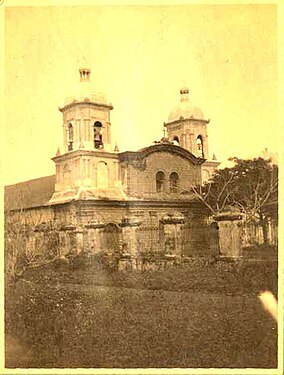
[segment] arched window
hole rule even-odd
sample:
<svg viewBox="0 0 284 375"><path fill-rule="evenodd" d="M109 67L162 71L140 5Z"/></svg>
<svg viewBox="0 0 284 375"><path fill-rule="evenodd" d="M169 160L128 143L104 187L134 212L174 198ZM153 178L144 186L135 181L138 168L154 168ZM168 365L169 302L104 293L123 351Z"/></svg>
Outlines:
<svg viewBox="0 0 284 375"><path fill-rule="evenodd" d="M176 172L172 172L170 175L170 192L173 193L177 193L178 189L179 177L177 173Z"/></svg>
<svg viewBox="0 0 284 375"><path fill-rule="evenodd" d="M103 162L99 162L97 166L97 187L102 188L107 188L108 186L108 168L107 163Z"/></svg>
<svg viewBox="0 0 284 375"><path fill-rule="evenodd" d="M179 137L178 136L174 136L173 139L173 144L179 146L180 144Z"/></svg>
<svg viewBox="0 0 284 375"><path fill-rule="evenodd" d="M196 140L197 150L197 152L198 156L203 157L204 157L203 146L203 140L201 135L199 135Z"/></svg>
<svg viewBox="0 0 284 375"><path fill-rule="evenodd" d="M102 135L102 124L98 121L96 121L93 126L94 134L94 147L99 149L103 148Z"/></svg>
<svg viewBox="0 0 284 375"><path fill-rule="evenodd" d="M160 171L156 173L156 192L163 192L165 189L165 174L161 171Z"/></svg>
<svg viewBox="0 0 284 375"><path fill-rule="evenodd" d="M74 133L73 126L70 122L68 125L68 151L74 150L73 149Z"/></svg>

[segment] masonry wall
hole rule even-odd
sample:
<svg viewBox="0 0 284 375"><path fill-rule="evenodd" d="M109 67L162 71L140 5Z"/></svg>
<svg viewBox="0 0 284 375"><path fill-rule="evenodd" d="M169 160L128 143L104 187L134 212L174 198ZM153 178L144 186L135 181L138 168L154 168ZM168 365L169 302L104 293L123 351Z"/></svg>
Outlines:
<svg viewBox="0 0 284 375"><path fill-rule="evenodd" d="M198 205L184 202L163 201L141 202L76 201L65 204L31 209L21 212L14 212L8 218L12 224L21 223L15 226L21 235L17 237L18 245L33 259L40 258L49 259L55 256L63 256L71 253L75 254L85 251L93 254L102 252L112 254L118 251L129 254L142 253L165 253L171 255L182 255L187 257L215 255L210 246L210 239L204 213ZM178 216L184 218L180 224L163 224L163 218L168 217L175 217ZM128 218L139 223L134 226L128 223ZM11 232L9 237L12 241L16 241L15 236ZM25 230L20 232L22 226Z"/></svg>
<svg viewBox="0 0 284 375"><path fill-rule="evenodd" d="M186 197L180 193L182 193L189 190L191 186L201 183L201 169L200 165L194 165L188 160L176 154L173 154L169 152L157 152L151 154L145 158L145 169L129 164L127 174L127 192L132 196L151 199L159 199L182 198ZM161 170L165 175L165 185L164 192L158 193L156 191L156 173ZM179 176L179 185L177 193L170 193L170 174L175 171Z"/></svg>
<svg viewBox="0 0 284 375"><path fill-rule="evenodd" d="M117 156L118 155L101 152L85 153L82 151L71 158L69 157L56 162L56 191L60 191L70 189L81 186L104 188L112 188L118 186L120 186L119 163Z"/></svg>
<svg viewBox="0 0 284 375"><path fill-rule="evenodd" d="M183 202L178 202L169 204L169 202L162 202L159 204L152 202L113 202L87 202L82 201L69 205L68 211L64 209L64 205L56 208L57 223L60 227L62 252L67 253L72 247L77 251L87 251L93 253L104 251L108 252L112 252L116 249L122 250L123 246L127 247L128 238L126 233L123 229L122 223L127 218L134 218L141 224L130 233L135 233L137 244L137 251L142 252L165 252L164 229L161 221L166 216L184 215L185 220L181 231L182 254L189 257L194 256L202 256L213 255L210 249L210 235L204 212L200 207ZM66 226L66 230L64 230L64 222Z"/></svg>

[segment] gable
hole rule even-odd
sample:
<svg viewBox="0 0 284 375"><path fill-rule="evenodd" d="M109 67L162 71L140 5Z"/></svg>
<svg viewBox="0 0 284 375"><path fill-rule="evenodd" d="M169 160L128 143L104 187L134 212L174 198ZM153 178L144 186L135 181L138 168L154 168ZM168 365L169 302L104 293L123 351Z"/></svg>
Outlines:
<svg viewBox="0 0 284 375"><path fill-rule="evenodd" d="M179 156L184 159L188 160L190 162L195 165L200 165L204 163L206 159L196 157L190 152L179 146L174 145L171 143L157 143L157 144L141 149L135 152L128 151L119 154L120 161L125 162L123 161L130 162L136 160L141 160L154 153L158 153L165 152L175 155Z"/></svg>
<svg viewBox="0 0 284 375"><path fill-rule="evenodd" d="M122 183L127 192L131 196L140 197L144 199L189 199L185 194L192 186L201 184L201 166L204 160L196 157L187 151L178 146L172 145L168 145L164 146L159 144L136 152L127 152L120 156L122 161L121 165L122 169ZM160 190L158 186L159 175L163 176L163 186ZM172 189L173 179L175 179L178 188Z"/></svg>

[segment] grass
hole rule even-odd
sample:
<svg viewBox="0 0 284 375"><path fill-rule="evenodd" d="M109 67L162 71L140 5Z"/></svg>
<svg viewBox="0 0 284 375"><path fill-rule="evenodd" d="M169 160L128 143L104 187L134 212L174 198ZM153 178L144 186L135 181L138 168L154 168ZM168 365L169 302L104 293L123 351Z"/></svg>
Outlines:
<svg viewBox="0 0 284 375"><path fill-rule="evenodd" d="M254 283L260 283L259 288L274 285L276 276L272 267L262 264L254 267L246 265L229 272L231 265L210 265L197 275L196 270L203 267L197 265L188 269L172 269L168 271L139 273L132 272L126 273L121 272L110 274L92 270L72 271L64 269L43 271L27 275L28 282L20 280L15 285L6 287L6 367L35 367L40 368L65 367L118 368L177 367L193 368L224 367L243 368L247 367L268 368L275 368L277 355L277 328L275 322L264 311L257 297L258 289ZM244 276L244 269L247 278L254 276L254 281L248 286L240 285L240 281Z"/></svg>
<svg viewBox="0 0 284 375"><path fill-rule="evenodd" d="M271 290L276 296L277 292L277 262L271 261L231 261L227 260L210 262L202 260L195 259L182 268L169 266L167 269L159 270L149 270L142 272L138 271L128 272L121 271L117 272L109 272L96 266L87 268L79 267L76 269L70 267L64 263L55 267L53 265L39 269L31 269L25 276L27 279L38 282L44 282L48 284L60 284L65 283L79 284L116 286L133 288L138 289L188 291L201 291L226 294L240 294L257 293L262 290Z"/></svg>

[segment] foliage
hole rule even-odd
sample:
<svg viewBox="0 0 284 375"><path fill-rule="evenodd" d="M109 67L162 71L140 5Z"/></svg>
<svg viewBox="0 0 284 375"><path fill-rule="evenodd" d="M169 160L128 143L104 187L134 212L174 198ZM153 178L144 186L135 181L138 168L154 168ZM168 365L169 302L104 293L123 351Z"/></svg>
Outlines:
<svg viewBox="0 0 284 375"><path fill-rule="evenodd" d="M264 220L265 217L275 215L275 210L277 210L278 194L278 167L272 164L268 161L261 158L257 158L250 160L245 160L237 158L230 158L235 163L234 167L217 170L211 179L202 186L194 187L193 191L200 200L204 203L207 208L213 215L224 211L228 206L232 206L240 210L245 216L245 221L248 222L254 220Z"/></svg>
<svg viewBox="0 0 284 375"><path fill-rule="evenodd" d="M7 211L5 214L4 230L5 234L5 270L7 278L10 278L16 280L23 275L27 268L34 268L46 263L53 262L58 256L58 245L59 239L57 231L53 227L52 223L47 223L43 222L43 216L39 213L34 213L23 210L12 212Z"/></svg>
<svg viewBox="0 0 284 375"><path fill-rule="evenodd" d="M93 254L87 251L83 251L79 253L70 253L65 256L68 260L68 269L79 271L80 270L90 269L95 270L104 270L108 272L114 271L118 269L118 263L120 258L120 254L109 254L102 252L100 252Z"/></svg>

